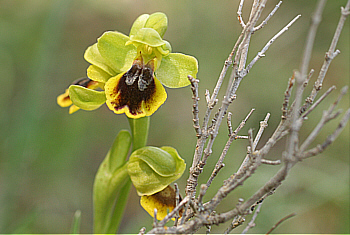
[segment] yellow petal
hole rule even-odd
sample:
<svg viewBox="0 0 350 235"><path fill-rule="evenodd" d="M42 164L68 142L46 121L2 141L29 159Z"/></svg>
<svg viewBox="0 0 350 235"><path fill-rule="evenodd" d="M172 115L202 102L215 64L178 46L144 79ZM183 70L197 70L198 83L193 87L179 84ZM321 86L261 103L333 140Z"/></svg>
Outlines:
<svg viewBox="0 0 350 235"><path fill-rule="evenodd" d="M79 110L80 108L75 105L72 105L69 109L69 114L71 114Z"/></svg>
<svg viewBox="0 0 350 235"><path fill-rule="evenodd" d="M68 89L66 89L65 93L62 94L57 97L57 104L61 106L62 107L67 107L73 104L72 103L72 102L69 96Z"/></svg>
<svg viewBox="0 0 350 235"><path fill-rule="evenodd" d="M176 196L175 191L172 187L168 186L166 188L159 192L155 194L148 196L142 196L140 202L141 206L153 217L154 217L154 209L157 209L157 219L160 220L164 219L165 216L175 208L176 202ZM180 217L182 216L182 208L179 213Z"/></svg>
<svg viewBox="0 0 350 235"><path fill-rule="evenodd" d="M151 115L165 102L167 98L167 94L163 86L158 79L157 80L155 76L154 78L155 86L155 92L150 99L144 101L143 104L143 109L145 110L146 114L146 116L150 116Z"/></svg>

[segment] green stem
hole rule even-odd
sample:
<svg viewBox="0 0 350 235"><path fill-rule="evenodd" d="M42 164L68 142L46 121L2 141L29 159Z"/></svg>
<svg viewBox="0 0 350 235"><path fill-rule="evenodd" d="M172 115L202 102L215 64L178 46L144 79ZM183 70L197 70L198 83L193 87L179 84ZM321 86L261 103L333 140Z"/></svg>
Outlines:
<svg viewBox="0 0 350 235"><path fill-rule="evenodd" d="M133 147L132 148L132 152L140 148L145 147L147 142L148 136L149 127L150 119L149 117L142 117L144 118L134 119L130 119L129 117L129 123L131 128L132 140Z"/></svg>
<svg viewBox="0 0 350 235"><path fill-rule="evenodd" d="M130 177L129 177L125 179L125 185L121 188L115 204L111 222L108 227L108 230L105 232L108 234L115 234L118 232L120 224L122 220L127 202L129 193L130 192L131 182Z"/></svg>
<svg viewBox="0 0 350 235"><path fill-rule="evenodd" d="M132 152L140 148L145 147L147 143L150 120L149 116L137 119L129 119L129 124L131 129L132 141ZM110 227L109 232L113 233L118 232L120 223L123 217L124 211L127 203L128 197L132 183L129 176L126 183L126 184L122 187L117 199L116 203L113 217L114 217L112 228Z"/></svg>
<svg viewBox="0 0 350 235"><path fill-rule="evenodd" d="M73 221L71 229L70 234L80 234L81 217L81 211L79 210L77 210L74 215Z"/></svg>

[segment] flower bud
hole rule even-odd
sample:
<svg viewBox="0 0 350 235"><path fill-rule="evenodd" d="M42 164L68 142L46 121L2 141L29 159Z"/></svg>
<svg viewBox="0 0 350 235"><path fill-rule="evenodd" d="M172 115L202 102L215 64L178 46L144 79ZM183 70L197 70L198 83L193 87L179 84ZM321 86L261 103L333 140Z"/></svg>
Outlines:
<svg viewBox="0 0 350 235"><path fill-rule="evenodd" d="M186 165L183 159L180 157L175 149L171 147L164 147L160 148L148 146L139 149L133 152L130 157L127 168L130 177L136 189L139 196L147 195L151 195L156 193L164 189L171 183L178 179L183 173L185 169Z"/></svg>

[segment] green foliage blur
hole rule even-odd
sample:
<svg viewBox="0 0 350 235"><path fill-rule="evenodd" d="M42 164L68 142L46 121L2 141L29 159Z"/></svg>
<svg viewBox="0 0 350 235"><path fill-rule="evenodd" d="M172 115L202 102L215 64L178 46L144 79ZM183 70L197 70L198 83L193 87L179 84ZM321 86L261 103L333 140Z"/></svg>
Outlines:
<svg viewBox="0 0 350 235"><path fill-rule="evenodd" d="M204 1L120 0L17 0L0 0L0 7L0 210L0 233L69 233L76 209L82 210L81 233L92 233L92 186L96 172L119 130L129 128L126 115L116 115L104 105L95 112L80 111L69 116L68 109L60 108L56 103L56 97L63 92L73 80L86 76L87 62L82 58L85 50L106 30L117 30L127 35L133 21L142 13L164 12L168 16L169 26L164 38L172 43L173 52L182 52L196 57L199 61L200 97L200 119L205 111L204 94L206 88L212 91L223 65L241 31L236 15L239 0ZM251 233L265 233L280 219L294 211L298 214L275 229L275 233L349 233L349 123L335 143L319 156L304 161L297 165L277 192L265 201ZM229 109L233 114L233 127L237 126L251 108L257 109L240 134L244 135L250 127L255 133L267 112L271 113L269 125L261 141L266 141L279 121L283 94L293 70L298 69L310 20L316 1L285 1L267 25L253 35L248 61L281 29L298 14L303 14L300 19L271 46L264 58L260 59L240 85L235 103ZM190 87L179 89L167 89L169 100L152 116L148 144L155 146L172 145L186 161L187 169L178 183L183 194L196 142L195 133L192 127L192 103ZM349 18L345 25L337 47L342 52L333 61L326 77L322 92L334 84L338 87L310 116L302 130L302 139L316 126L322 112L336 98L341 87L349 84ZM314 83L340 16L340 6L345 6L346 0L328 1L317 35L311 65L316 71L310 82ZM240 197L246 199L269 179L277 170L279 166L262 166L246 183L226 199L216 211L221 212L233 207ZM137 233L144 226L149 230L152 226L152 219L140 206L136 190L132 189L120 233ZM214 181L204 200L208 200L222 184L238 167L245 155L246 140L237 140L233 144L225 161L226 166ZM206 182L227 139L227 128L223 124L211 156L199 183ZM315 142L321 143L337 125L340 117L327 125ZM269 159L278 159L284 149L284 140L269 154ZM269 1L262 17L266 16L279 1ZM345 110L350 106L348 93L338 107ZM251 1L246 1L243 11L244 20L248 18ZM212 228L213 233L223 233L227 225ZM240 233L245 226L234 231ZM305 94L311 91L311 83Z"/></svg>

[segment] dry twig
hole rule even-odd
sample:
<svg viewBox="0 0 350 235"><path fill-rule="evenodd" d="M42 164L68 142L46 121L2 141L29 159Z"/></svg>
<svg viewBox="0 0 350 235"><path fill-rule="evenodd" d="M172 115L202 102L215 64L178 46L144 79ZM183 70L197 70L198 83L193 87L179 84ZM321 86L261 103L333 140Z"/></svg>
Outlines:
<svg viewBox="0 0 350 235"><path fill-rule="evenodd" d="M314 103L315 98L322 85L325 75L332 60L339 52L335 48L346 18L349 14L350 0L341 11L341 17L325 60L313 89L302 106L302 95L314 71L313 69L307 74L317 28L320 22L325 0L320 0L313 15L311 24L299 70L289 79L282 106L282 114L280 122L266 143L261 143L262 148L256 149L270 117L269 112L261 123L258 132L254 138L252 130L248 130L248 135L239 136L238 132L243 128L254 109L245 118L233 132L232 125L232 113L228 113L227 122L229 137L217 161L216 165L206 184L201 185L197 198L195 198L198 179L204 168L208 159L212 154L212 148L220 127L229 106L236 98L236 92L242 80L248 73L253 66L265 53L274 41L292 25L301 16L298 15L272 38L247 66L246 63L250 41L253 32L264 27L282 3L278 3L265 20L257 26L257 23L265 6L267 0L254 0L248 21L244 22L242 15L244 0L240 0L237 13L239 22L243 29L224 65L212 94L207 90L205 94L207 106L203 119L202 125L199 124L198 109L198 80L189 77L193 94L193 120L197 141L189 176L186 187L186 196L181 202L177 202L176 208L161 221L154 221L154 228L148 233L192 233L203 227L207 227L207 233L211 231L211 226L229 221L233 221L224 233L227 234L245 221L245 216L257 208L250 222L244 232L254 226L254 222L260 210L262 201L269 196L280 186L287 176L291 168L304 159L319 154L332 143L344 128L350 117L350 108L345 114L332 134L322 143L311 149L307 149L317 136L324 125L339 115L340 111L334 112L335 107L348 88L343 88L339 97L324 113L319 123L300 146L299 135L302 125L308 114L314 110L335 87L330 88ZM253 175L255 171L261 164L276 165L281 165L277 173L246 200L240 199L237 205L225 212L218 213L214 212L224 198ZM247 155L237 171L227 179L210 200L203 202L204 197L213 180L223 167L225 157L231 144L236 139L248 139ZM265 158L273 146L280 140L288 135L286 150L279 159L272 161ZM224 97L219 102L218 95L228 69L232 64L233 68ZM178 213L183 207L184 211L180 222L171 227L164 227L166 222L174 217L178 218ZM295 214L291 214L278 222L268 233L281 223ZM209 124L215 106L220 104L220 106ZM293 86L296 90L295 99L290 100Z"/></svg>
<svg viewBox="0 0 350 235"><path fill-rule="evenodd" d="M286 216L276 223L266 234L266 235L270 234L273 230L283 222L290 218L295 216L296 214L297 213L293 213L291 214L290 214Z"/></svg>

